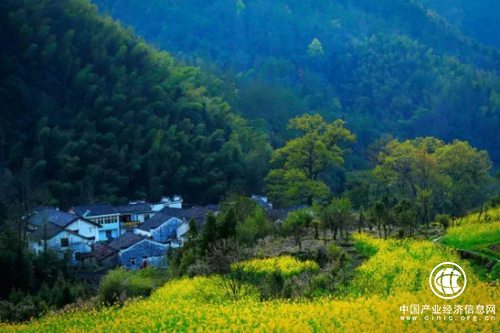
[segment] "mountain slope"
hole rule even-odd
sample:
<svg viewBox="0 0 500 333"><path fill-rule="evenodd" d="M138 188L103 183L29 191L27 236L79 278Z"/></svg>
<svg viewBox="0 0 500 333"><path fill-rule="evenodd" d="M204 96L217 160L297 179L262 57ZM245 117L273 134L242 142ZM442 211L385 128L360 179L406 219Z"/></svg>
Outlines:
<svg viewBox="0 0 500 333"><path fill-rule="evenodd" d="M230 106L220 98L209 95L203 83L208 81L194 68L177 66L167 53L160 53L111 20L99 16L96 7L85 0L41 1L13 1L2 2L0 36L3 42L0 58L0 164L14 172L23 168L41 183L48 182L51 203L66 205L81 201L109 200L115 202L133 198L156 200L163 194L180 193L192 202L214 201L229 188L247 191L258 190L269 155L269 147L264 134L255 131L230 110Z"/></svg>
<svg viewBox="0 0 500 333"><path fill-rule="evenodd" d="M92 0L105 12L133 27L144 38L159 45L187 62L201 65L205 70L223 76L228 87L236 86L236 90L228 89L221 92L248 118L265 118L275 146L280 146L287 137L284 129L289 118L307 112L319 113L328 119L343 118L349 121L347 126L358 134L358 152L376 138L388 133L404 138L413 138L419 135L433 135L446 140L458 139L467 140L481 148L488 149L493 160L500 161L500 143L495 133L499 125L500 82L497 73L500 68L500 54L498 50L478 43L416 0L386 0L380 1L358 0L315 1L279 0L270 2L262 0L218 0L212 1L190 0L182 1Z"/></svg>
<svg viewBox="0 0 500 333"><path fill-rule="evenodd" d="M421 0L426 6L436 12L469 36L484 44L500 47L500 34L498 33L500 26L498 19L500 15L500 2L493 0L478 0L474 1L464 0Z"/></svg>

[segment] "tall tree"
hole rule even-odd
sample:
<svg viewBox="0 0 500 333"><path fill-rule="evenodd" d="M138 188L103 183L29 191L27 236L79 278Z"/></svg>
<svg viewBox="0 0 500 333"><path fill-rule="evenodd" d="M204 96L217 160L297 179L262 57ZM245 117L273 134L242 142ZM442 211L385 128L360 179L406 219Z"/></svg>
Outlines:
<svg viewBox="0 0 500 333"><path fill-rule="evenodd" d="M332 123L328 123L319 115L305 115L289 120L288 129L298 132L299 137L288 141L284 147L275 151L271 162L281 166L270 172L266 178L266 190L271 197L278 199L279 195L283 195L285 203L297 203L312 202L314 198L326 198L329 193L329 188L320 178L329 166L341 166L344 162L343 156L348 150L345 145L354 141L355 137L350 131L344 128L345 122L341 120L337 120Z"/></svg>
<svg viewBox="0 0 500 333"><path fill-rule="evenodd" d="M210 247L217 241L218 231L217 219L215 215L212 211L209 211L206 217L204 226L203 227L201 235L201 240L200 247L203 254L206 254Z"/></svg>
<svg viewBox="0 0 500 333"><path fill-rule="evenodd" d="M462 217L467 211L476 206L481 205L485 202L486 187L491 178L490 172L492 168L492 163L486 151L480 151L476 148L472 147L466 142L455 140L452 144L444 146L436 151L436 157L438 165L438 170L440 174L444 179L446 190L444 194L446 198L446 204L452 218L455 219Z"/></svg>
<svg viewBox="0 0 500 333"><path fill-rule="evenodd" d="M293 236L296 243L301 251L302 247L302 238L304 235L306 228L312 221L312 217L309 212L305 208L300 210L294 211L288 214L282 226L282 229L285 235Z"/></svg>

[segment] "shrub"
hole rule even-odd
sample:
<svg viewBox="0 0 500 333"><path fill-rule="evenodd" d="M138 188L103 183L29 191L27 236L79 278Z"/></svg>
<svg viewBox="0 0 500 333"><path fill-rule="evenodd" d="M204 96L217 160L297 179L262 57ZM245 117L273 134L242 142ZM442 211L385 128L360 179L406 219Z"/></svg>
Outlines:
<svg viewBox="0 0 500 333"><path fill-rule="evenodd" d="M263 282L261 289L261 295L263 299L267 299L276 298L282 295L282 293L285 281L280 271L274 271L268 274L267 274Z"/></svg>
<svg viewBox="0 0 500 333"><path fill-rule="evenodd" d="M342 251L335 243L331 243L328 245L328 249L326 250L327 258L330 263L338 260L342 252Z"/></svg>
<svg viewBox="0 0 500 333"><path fill-rule="evenodd" d="M305 293L305 296L310 297L317 297L330 293L331 290L333 290L333 286L334 284L330 277L326 274L321 274L311 278L309 290Z"/></svg>
<svg viewBox="0 0 500 333"><path fill-rule="evenodd" d="M121 268L110 271L103 279L101 280L98 296L99 302L109 305L117 303L123 304L124 301L129 298L140 297L148 297L156 287L163 281L157 277L157 272L151 268L138 271L127 271Z"/></svg>
<svg viewBox="0 0 500 333"><path fill-rule="evenodd" d="M318 247L315 252L315 262L318 263L319 267L322 268L324 267L329 260L326 248L322 246L320 247Z"/></svg>
<svg viewBox="0 0 500 333"><path fill-rule="evenodd" d="M125 292L124 287L124 282L126 279L126 273L124 269L120 268L121 269L112 270L101 280L98 293L98 298L100 302L111 305L119 301L122 294Z"/></svg>
<svg viewBox="0 0 500 333"><path fill-rule="evenodd" d="M291 279L287 279L284 284L283 289L283 297L289 299L294 297L294 287Z"/></svg>
<svg viewBox="0 0 500 333"><path fill-rule="evenodd" d="M26 295L20 302L14 304L14 303L6 301L0 301L0 322L23 322L28 321L32 318L38 317L41 312L37 305L37 299L31 296Z"/></svg>
<svg viewBox="0 0 500 333"><path fill-rule="evenodd" d="M497 262L493 267L491 273L491 278L494 280L500 280L500 262Z"/></svg>
<svg viewBox="0 0 500 333"><path fill-rule="evenodd" d="M155 288L153 281L150 277L132 276L127 280L126 286L126 297L146 297L150 296L152 292Z"/></svg>

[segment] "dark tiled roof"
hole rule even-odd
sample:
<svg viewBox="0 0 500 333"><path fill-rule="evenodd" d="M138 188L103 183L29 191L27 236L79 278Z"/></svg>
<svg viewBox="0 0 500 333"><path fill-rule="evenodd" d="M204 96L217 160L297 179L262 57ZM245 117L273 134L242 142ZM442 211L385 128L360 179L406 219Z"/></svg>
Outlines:
<svg viewBox="0 0 500 333"><path fill-rule="evenodd" d="M276 221L277 220L284 220L290 212L291 212L305 208L310 208L310 206L305 204L301 204L303 205L298 205L290 207L279 209L273 209L268 211L267 213L270 218Z"/></svg>
<svg viewBox="0 0 500 333"><path fill-rule="evenodd" d="M35 210L33 215L30 219L30 223L37 226L41 226L45 223L50 222L60 226L64 227L75 220L76 216L59 210L54 207L42 207Z"/></svg>
<svg viewBox="0 0 500 333"><path fill-rule="evenodd" d="M30 219L30 223L39 227L48 222L50 222L60 226L64 228L76 220L79 219L94 225L98 227L102 227L102 226L94 222L84 218L76 216L67 212L61 211L54 207L43 207L35 210L33 215Z"/></svg>
<svg viewBox="0 0 500 333"><path fill-rule="evenodd" d="M208 204L206 207L207 209L212 211L214 212L218 211L218 205L216 204Z"/></svg>
<svg viewBox="0 0 500 333"><path fill-rule="evenodd" d="M262 207L262 208L269 209L270 207L271 206L262 199L260 198L257 199L254 199L258 205Z"/></svg>
<svg viewBox="0 0 500 333"><path fill-rule="evenodd" d="M145 239L145 237L137 235L131 232L127 232L112 240L108 245L108 246L117 250L124 249L125 249L131 246L144 239Z"/></svg>
<svg viewBox="0 0 500 333"><path fill-rule="evenodd" d="M139 229L150 232L149 231L152 229L156 228L174 217L161 213L163 212L159 212L154 215L154 216L150 218L146 221L138 226L138 230Z"/></svg>
<svg viewBox="0 0 500 333"><path fill-rule="evenodd" d="M81 254L81 257L84 258L94 257L99 261L104 259L118 252L117 250L107 245L101 243L97 243L94 245L94 249L92 252L86 253Z"/></svg>
<svg viewBox="0 0 500 333"><path fill-rule="evenodd" d="M30 234L30 238L34 240L48 240L55 236L61 232L65 229L56 224L50 222L45 224L45 226L40 226L37 230Z"/></svg>
<svg viewBox="0 0 500 333"><path fill-rule="evenodd" d="M167 207L161 210L159 213L170 216L175 217L179 219L184 219L188 220L192 218L197 219L204 219L209 210L212 210L207 207L199 206L192 206L194 207L182 209L171 208Z"/></svg>
<svg viewBox="0 0 500 333"><path fill-rule="evenodd" d="M143 203L141 204L132 204L126 205L114 206L114 209L121 214L134 214L151 212L152 210L151 205L149 204Z"/></svg>
<svg viewBox="0 0 500 333"><path fill-rule="evenodd" d="M80 206L73 207L72 209L75 214L79 216L86 217L117 214L118 213L115 208L114 208L108 203L101 203L97 204Z"/></svg>

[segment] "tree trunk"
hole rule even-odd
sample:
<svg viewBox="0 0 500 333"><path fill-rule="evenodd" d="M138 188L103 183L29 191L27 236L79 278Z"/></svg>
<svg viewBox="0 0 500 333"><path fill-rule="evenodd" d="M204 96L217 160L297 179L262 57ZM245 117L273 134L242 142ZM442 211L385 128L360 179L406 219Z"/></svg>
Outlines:
<svg viewBox="0 0 500 333"><path fill-rule="evenodd" d="M484 204L482 204L480 210L478 217L478 222L482 221L481 220L481 217L483 213Z"/></svg>
<svg viewBox="0 0 500 333"><path fill-rule="evenodd" d="M362 227L364 223L364 218L363 209L361 206L359 217L359 231L360 235L362 231Z"/></svg>
<svg viewBox="0 0 500 333"><path fill-rule="evenodd" d="M338 218L338 226L340 235L342 238L342 220L341 213L339 213Z"/></svg>

